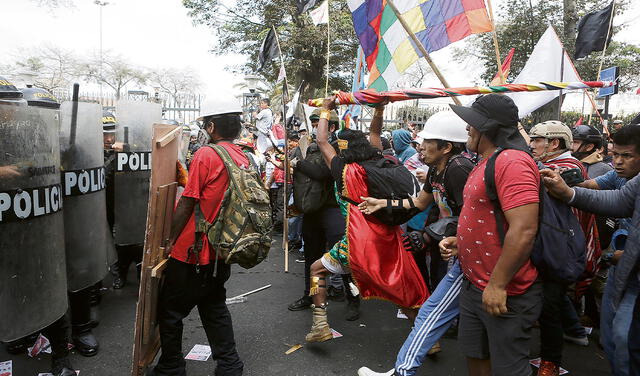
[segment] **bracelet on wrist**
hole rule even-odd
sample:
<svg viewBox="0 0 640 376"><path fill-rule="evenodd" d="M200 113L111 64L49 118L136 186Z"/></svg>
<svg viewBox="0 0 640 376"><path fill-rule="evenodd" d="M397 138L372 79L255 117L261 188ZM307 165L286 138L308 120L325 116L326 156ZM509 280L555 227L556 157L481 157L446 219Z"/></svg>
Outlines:
<svg viewBox="0 0 640 376"><path fill-rule="evenodd" d="M331 111L326 109L322 109L320 115L320 119L322 119L329 120L331 116Z"/></svg>

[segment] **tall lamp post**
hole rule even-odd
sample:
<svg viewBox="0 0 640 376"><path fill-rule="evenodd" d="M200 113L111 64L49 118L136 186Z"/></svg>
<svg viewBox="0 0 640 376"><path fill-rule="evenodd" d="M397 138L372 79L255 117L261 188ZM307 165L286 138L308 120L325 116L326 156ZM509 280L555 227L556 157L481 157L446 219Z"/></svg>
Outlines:
<svg viewBox="0 0 640 376"><path fill-rule="evenodd" d="M99 68L100 80L102 80L103 68L103 24L102 11L103 7L109 4L109 3L105 1L95 0L93 3L99 6L99 50L100 64ZM100 103L103 104L102 81L99 81L100 89L99 87L100 99Z"/></svg>
<svg viewBox="0 0 640 376"><path fill-rule="evenodd" d="M245 120L253 124L254 121L253 114L257 109L259 100L261 98L260 94L256 92L258 82L260 81L260 77L255 75L246 75L245 78L246 86L250 93L243 93L243 110L245 113Z"/></svg>

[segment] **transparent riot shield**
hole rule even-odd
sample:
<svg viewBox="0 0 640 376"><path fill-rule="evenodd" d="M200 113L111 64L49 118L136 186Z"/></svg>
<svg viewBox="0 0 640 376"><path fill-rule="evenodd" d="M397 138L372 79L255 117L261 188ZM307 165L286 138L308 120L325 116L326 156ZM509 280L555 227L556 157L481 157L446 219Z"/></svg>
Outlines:
<svg viewBox="0 0 640 376"><path fill-rule="evenodd" d="M150 176L151 172L151 151L152 125L161 120L162 108L160 104L136 101L118 101L116 108L116 117L119 123L119 128L116 135L117 140L125 143L125 151L117 153L115 161L115 169L114 188L115 244L122 245L144 244L145 236Z"/></svg>
<svg viewBox="0 0 640 376"><path fill-rule="evenodd" d="M0 341L11 341L39 331L63 316L67 309L67 284L65 260L62 202L62 191L60 177L60 160L58 135L60 127L58 110L0 104L0 318Z"/></svg>
<svg viewBox="0 0 640 376"><path fill-rule="evenodd" d="M105 172L103 156L102 108L99 104L87 103L77 103L77 116L73 117L73 102L63 102L60 110L61 120L60 143L61 167L61 178L64 196L65 245L66 250L68 289L73 292L86 288L103 279L108 269L107 255L112 239L107 222L105 187Z"/></svg>

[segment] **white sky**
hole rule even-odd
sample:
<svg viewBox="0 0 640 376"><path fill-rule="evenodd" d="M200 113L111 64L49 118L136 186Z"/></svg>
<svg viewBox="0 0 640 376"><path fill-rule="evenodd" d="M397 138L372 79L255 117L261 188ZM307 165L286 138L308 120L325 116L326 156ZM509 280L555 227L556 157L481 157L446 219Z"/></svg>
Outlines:
<svg viewBox="0 0 640 376"><path fill-rule="evenodd" d="M211 31L203 26L194 26L180 0L108 0L109 4L103 8L103 48L127 57L131 63L149 67L190 67L195 70L203 81L202 93L214 96L222 91L239 92L231 86L243 81L243 77L235 76L224 70L225 65L243 63L244 57L231 52L225 56L215 56L209 52L215 41ZM0 62L7 63L11 61L10 56L20 47L35 47L45 43L56 45L83 54L97 52L99 48L99 7L90 0L74 0L75 7L53 9L38 6L37 2L29 0L0 0L0 10L3 20L0 24L0 33L3 37L0 53ZM473 84L476 78L477 68L472 64L459 64L451 61L450 54L452 47L433 53L433 58L453 86ZM614 39L640 45L640 1L634 0L631 9L613 22L617 25L628 21L631 25ZM425 86L440 86L436 79L425 82ZM493 0L495 10L507 0ZM462 46L461 41L452 46Z"/></svg>

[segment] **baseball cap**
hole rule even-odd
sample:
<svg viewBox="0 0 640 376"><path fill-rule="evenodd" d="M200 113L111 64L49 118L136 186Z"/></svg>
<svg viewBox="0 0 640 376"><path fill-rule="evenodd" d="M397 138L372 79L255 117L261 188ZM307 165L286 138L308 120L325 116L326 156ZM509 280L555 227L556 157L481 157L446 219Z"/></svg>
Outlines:
<svg viewBox="0 0 640 376"><path fill-rule="evenodd" d="M479 96L470 107L454 105L450 105L453 111L466 122L481 132L488 131L496 125L504 127L517 127L519 119L517 107L511 98L503 95L493 94Z"/></svg>

